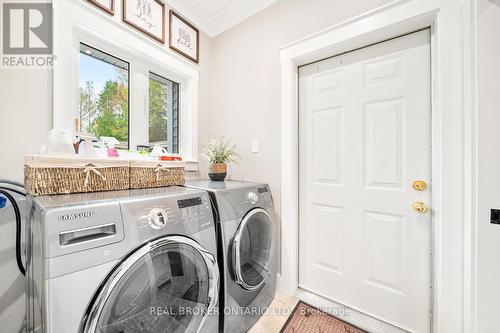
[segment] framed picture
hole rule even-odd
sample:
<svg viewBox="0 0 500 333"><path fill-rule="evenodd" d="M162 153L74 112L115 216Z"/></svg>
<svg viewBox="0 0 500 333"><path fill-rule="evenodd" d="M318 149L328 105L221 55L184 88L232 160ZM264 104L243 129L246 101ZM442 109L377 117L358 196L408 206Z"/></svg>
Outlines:
<svg viewBox="0 0 500 333"><path fill-rule="evenodd" d="M197 63L199 62L199 30L186 20L172 10L169 10L169 47L180 54Z"/></svg>
<svg viewBox="0 0 500 333"><path fill-rule="evenodd" d="M123 0L123 21L127 24L160 42L163 44L165 41L165 4L159 0Z"/></svg>
<svg viewBox="0 0 500 333"><path fill-rule="evenodd" d="M113 16L114 14L114 7L115 9L114 3L115 5L114 0L86 0L90 3L109 14Z"/></svg>

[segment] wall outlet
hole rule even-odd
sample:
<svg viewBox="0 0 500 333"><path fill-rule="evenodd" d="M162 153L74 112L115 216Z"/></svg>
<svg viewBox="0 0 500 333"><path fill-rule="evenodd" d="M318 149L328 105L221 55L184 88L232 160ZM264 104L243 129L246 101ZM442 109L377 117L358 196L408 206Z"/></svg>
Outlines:
<svg viewBox="0 0 500 333"><path fill-rule="evenodd" d="M258 153L259 151L259 144L257 140L255 140L251 142L251 149L252 153Z"/></svg>
<svg viewBox="0 0 500 333"><path fill-rule="evenodd" d="M495 224L500 224L500 210L496 209L491 209L490 218L490 223Z"/></svg>

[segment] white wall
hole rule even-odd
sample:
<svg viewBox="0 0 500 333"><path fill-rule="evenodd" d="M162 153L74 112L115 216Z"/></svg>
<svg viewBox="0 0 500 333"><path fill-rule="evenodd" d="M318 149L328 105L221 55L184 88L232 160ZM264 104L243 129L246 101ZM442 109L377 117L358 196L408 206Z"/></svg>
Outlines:
<svg viewBox="0 0 500 333"><path fill-rule="evenodd" d="M500 0L477 0L477 35L478 51L477 55L478 73L478 170L478 184L477 257L477 333L500 332L500 321L498 317L498 310L500 306L500 260L498 256L500 252L500 225L490 224L490 208L500 209L500 65Z"/></svg>
<svg viewBox="0 0 500 333"><path fill-rule="evenodd" d="M278 214L280 213L280 52L280 46L304 36L361 14L391 1L388 0L355 0L347 2L338 0L282 0L214 38L212 48L211 77L208 88L202 81L200 91L209 91L210 115L206 116L206 121L200 124L200 142L206 141L209 137L227 135L237 145L242 158L241 163L231 166L229 171L231 179L265 182L270 184ZM251 153L251 140L259 140L260 151L257 155ZM201 174L206 176L206 165L202 164Z"/></svg>
<svg viewBox="0 0 500 333"><path fill-rule="evenodd" d="M46 140L47 134L52 125L52 71L48 69L0 69L0 178L9 178L23 181L23 156L30 153L38 153L42 142Z"/></svg>

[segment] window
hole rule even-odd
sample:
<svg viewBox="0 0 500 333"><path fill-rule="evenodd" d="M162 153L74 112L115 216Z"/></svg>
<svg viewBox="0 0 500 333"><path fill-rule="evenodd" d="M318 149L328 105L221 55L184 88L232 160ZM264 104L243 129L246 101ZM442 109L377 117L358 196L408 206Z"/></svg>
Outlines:
<svg viewBox="0 0 500 333"><path fill-rule="evenodd" d="M60 9L54 12L54 20L68 23L64 30L54 29L54 53L58 55L58 67L53 74L55 100L53 104L53 127L58 128L70 128L74 130L87 130L95 136L100 134L94 127L95 105L99 95L97 79L92 73L102 74L89 65L90 61L96 62L112 68L118 67L120 72L129 72L124 76L127 80L124 86L128 88L128 101L121 113L128 113L128 117L121 117L128 125L117 127L124 129L127 135L121 138L128 148L133 150L150 144L149 127L149 78L151 72L176 83L177 110L171 110L177 113L177 128L169 132L167 127L163 140L172 140L169 150L178 152L187 164L187 169L194 170L198 168L199 149L198 122L200 69L184 58L179 56L167 47L160 48L157 43L124 27L108 17L98 15L92 10L82 10L80 1L58 1ZM86 88L85 81L93 81L94 87L83 91L82 97L80 87ZM101 54L113 57L111 63L99 59ZM118 78L114 69L111 73L112 81ZM88 105L82 104L82 116L80 116L80 103L81 99ZM98 58L83 53L88 50ZM97 122L99 130L104 127ZM92 22L92 24L82 24L82 22ZM156 139L151 136L151 142Z"/></svg>
<svg viewBox="0 0 500 333"><path fill-rule="evenodd" d="M146 72L149 77L148 90L136 89L136 92L129 91L130 63L83 43L79 44L80 59L79 68L80 72L79 81L80 94L79 99L79 112L75 122L76 131L91 134L99 138L104 137L115 137L119 142L116 148L135 149L135 145L147 143L152 146L157 144L166 148L169 153L179 154L179 83L173 81L151 72ZM134 124L129 124L129 95L134 92L138 98L145 91L149 94L149 109L148 116L134 118ZM134 135L136 142L130 142L129 134L131 129L143 129L148 121L148 133L138 133ZM140 123L143 118L144 123Z"/></svg>
<svg viewBox="0 0 500 333"><path fill-rule="evenodd" d="M76 120L75 125L77 131L89 133L98 137L114 137L120 142L116 147L128 149L129 145L129 63L84 44L80 42L80 74L79 78L80 94L80 103L79 114Z"/></svg>
<svg viewBox="0 0 500 333"><path fill-rule="evenodd" d="M166 147L169 153L179 153L179 84L170 80L164 78L153 73L149 73L149 141L150 145L159 144Z"/></svg>

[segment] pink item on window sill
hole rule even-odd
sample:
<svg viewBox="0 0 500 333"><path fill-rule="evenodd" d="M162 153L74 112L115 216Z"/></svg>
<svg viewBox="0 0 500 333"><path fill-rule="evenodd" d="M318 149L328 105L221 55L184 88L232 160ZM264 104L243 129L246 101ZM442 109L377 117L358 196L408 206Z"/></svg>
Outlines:
<svg viewBox="0 0 500 333"><path fill-rule="evenodd" d="M119 157L119 154L117 149L115 148L109 148L107 152L108 157Z"/></svg>

